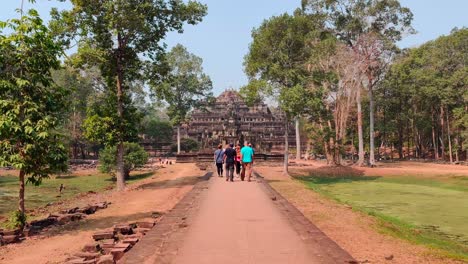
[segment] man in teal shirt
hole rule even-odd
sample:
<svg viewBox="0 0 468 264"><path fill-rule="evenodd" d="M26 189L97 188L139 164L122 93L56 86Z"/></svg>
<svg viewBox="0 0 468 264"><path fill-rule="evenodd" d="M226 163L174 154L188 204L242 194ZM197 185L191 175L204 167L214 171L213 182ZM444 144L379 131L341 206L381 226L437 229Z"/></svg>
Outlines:
<svg viewBox="0 0 468 264"><path fill-rule="evenodd" d="M242 167L243 173L241 173L241 180L243 181L245 176L245 174L247 174L248 180L249 183L251 180L252 169L252 165L254 158L254 154L253 149L249 146L247 142L246 141L244 146L241 150L241 157ZM243 174L244 176L243 178L242 176Z"/></svg>

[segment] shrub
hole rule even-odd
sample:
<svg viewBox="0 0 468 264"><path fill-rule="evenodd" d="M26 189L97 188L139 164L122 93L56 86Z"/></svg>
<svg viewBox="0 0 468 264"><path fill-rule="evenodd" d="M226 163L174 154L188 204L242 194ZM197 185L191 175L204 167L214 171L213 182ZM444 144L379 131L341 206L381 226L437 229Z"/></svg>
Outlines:
<svg viewBox="0 0 468 264"><path fill-rule="evenodd" d="M135 143L125 142L124 145L124 166L125 178L128 179L131 171L143 166L148 160L148 155L146 151L139 144ZM104 173L109 173L114 176L116 172L117 168L116 155L116 146L111 147L107 147L100 152L99 163L99 170Z"/></svg>
<svg viewBox="0 0 468 264"><path fill-rule="evenodd" d="M195 151L199 150L199 146L198 142L190 138L182 138L180 143L181 151L188 152ZM170 149L174 152L178 151L177 150L177 144L173 144Z"/></svg>

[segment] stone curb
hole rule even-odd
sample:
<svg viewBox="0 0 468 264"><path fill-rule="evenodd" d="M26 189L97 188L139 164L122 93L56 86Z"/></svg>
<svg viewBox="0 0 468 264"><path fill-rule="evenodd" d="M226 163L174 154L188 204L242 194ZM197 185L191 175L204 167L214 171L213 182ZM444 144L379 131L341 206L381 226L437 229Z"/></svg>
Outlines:
<svg viewBox="0 0 468 264"><path fill-rule="evenodd" d="M152 230L147 233L133 249L126 254L118 263L131 264L154 263L162 264L166 263L170 263L177 254L178 248L182 244L184 236L190 223L191 217L196 211L196 207L198 206L201 194L208 188L209 180L214 173L208 172L202 177L200 177L201 181L195 184L192 190L187 193L169 212L165 214Z"/></svg>
<svg viewBox="0 0 468 264"><path fill-rule="evenodd" d="M324 259L324 263L358 263L351 255L325 234L299 211L298 209L287 200L267 182L268 181L257 172L253 172L254 175L258 183L262 185L262 190L267 194L277 207L286 217L295 231L299 234L301 239L308 245L311 253Z"/></svg>

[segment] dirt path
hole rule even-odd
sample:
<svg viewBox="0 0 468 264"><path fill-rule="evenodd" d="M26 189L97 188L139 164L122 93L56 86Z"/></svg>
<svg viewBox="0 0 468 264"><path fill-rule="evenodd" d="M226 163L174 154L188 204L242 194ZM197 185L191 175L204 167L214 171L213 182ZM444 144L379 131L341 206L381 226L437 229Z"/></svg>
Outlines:
<svg viewBox="0 0 468 264"><path fill-rule="evenodd" d="M282 174L282 168L276 167L256 167L256 171L265 176L272 186L286 198L327 235L353 256L354 258L363 263L399 263L403 264L418 263L461 263L455 261L439 258L435 256L427 249L421 246L413 245L405 241L381 234L376 230L377 222L367 215L354 211L350 208L322 197L318 194L306 188L303 184L285 177ZM406 171L412 171L417 169L403 167L402 169L394 168L379 168L378 171L371 169L366 169L362 170L365 175L375 175L375 173L387 173L390 175L405 175ZM427 171L431 170L432 176L443 175L438 171L434 171L434 167L441 167L446 170L448 166L440 165L434 165L422 170ZM460 167L455 173L467 172L465 168ZM292 171L298 170L302 170L305 168L293 168ZM321 165L314 168L319 170Z"/></svg>
<svg viewBox="0 0 468 264"><path fill-rule="evenodd" d="M259 183L253 182L242 182L238 180L234 182L226 182L223 178L213 177L205 194L200 201L200 207L197 212L173 263L181 264L190 263L204 263L208 264L215 263L234 264L293 263L299 264L306 263L334 263L329 256L317 248L308 246L293 228L285 215L278 209Z"/></svg>
<svg viewBox="0 0 468 264"><path fill-rule="evenodd" d="M116 224L142 219L150 217L152 212L165 212L173 207L194 185L203 173L194 164L176 164L158 171L156 175L130 186L128 190L122 193L112 192L106 195L98 195L92 198L92 201L107 201L113 204L106 209L99 211L85 220L52 230L52 235L48 237L28 239L20 244L0 247L0 263L16 264L23 263L63 263L66 258L80 251L83 246L92 241L91 234L99 230L109 228Z"/></svg>

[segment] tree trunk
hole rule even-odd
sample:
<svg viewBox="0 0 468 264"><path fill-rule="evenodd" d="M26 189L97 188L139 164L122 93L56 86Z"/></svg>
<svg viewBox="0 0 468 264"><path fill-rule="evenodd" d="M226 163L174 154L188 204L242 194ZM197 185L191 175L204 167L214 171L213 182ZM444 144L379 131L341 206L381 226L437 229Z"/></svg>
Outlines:
<svg viewBox="0 0 468 264"><path fill-rule="evenodd" d="M374 104L373 91L372 82L370 79L369 84L369 104L370 108L369 110L370 114L369 131L370 140L370 144L369 149L370 147L369 164L372 168L375 164L374 147L375 149L374 142Z"/></svg>
<svg viewBox="0 0 468 264"><path fill-rule="evenodd" d="M437 160L439 159L439 153L438 144L436 138L436 131L434 119L434 113L432 113L432 138L434 153L434 159Z"/></svg>
<svg viewBox="0 0 468 264"><path fill-rule="evenodd" d="M126 169L124 169L125 180L129 180L130 178L130 170Z"/></svg>
<svg viewBox="0 0 468 264"><path fill-rule="evenodd" d="M364 148L363 131L362 108L361 102L360 87L357 91L357 97L356 95L357 101L357 114L358 134L358 156L359 156L357 164L359 166L363 166L364 162Z"/></svg>
<svg viewBox="0 0 468 264"><path fill-rule="evenodd" d="M450 163L453 163L452 145L451 140L451 132L450 128L449 113L448 108L446 112L447 124L447 134L448 138L449 154Z"/></svg>
<svg viewBox="0 0 468 264"><path fill-rule="evenodd" d="M444 109L442 105L440 108L440 131L441 133L439 138L441 145L441 154L442 160L445 160L445 152L444 135Z"/></svg>
<svg viewBox="0 0 468 264"><path fill-rule="evenodd" d="M284 157L283 171L283 175L288 176L289 176L288 167L289 149L288 131L289 129L288 119L285 113L285 132L284 136L285 138Z"/></svg>
<svg viewBox="0 0 468 264"><path fill-rule="evenodd" d="M181 139L180 141L180 125L178 125L177 128L177 154L180 154L181 150L180 143Z"/></svg>
<svg viewBox="0 0 468 264"><path fill-rule="evenodd" d="M410 148L411 150L410 142L411 138L410 133L410 129L409 120L407 120L406 124L407 140L407 156L409 161L411 157L411 155Z"/></svg>
<svg viewBox="0 0 468 264"><path fill-rule="evenodd" d="M19 199L18 210L23 214L25 214L25 172L22 170L20 170L19 175Z"/></svg>
<svg viewBox="0 0 468 264"><path fill-rule="evenodd" d="M119 32L118 39L119 47L117 53L117 107L118 117L121 123L123 123L124 115L123 98L124 94L123 87L123 76L121 56L122 50L121 37ZM117 181L117 188L120 192L125 189L125 182L124 159L124 148L123 137L124 129L120 126L118 130L119 134L117 149L117 171L116 175Z"/></svg>
<svg viewBox="0 0 468 264"><path fill-rule="evenodd" d="M300 122L299 117L296 117L295 120L296 139L296 159L298 162L301 158L301 147L300 130Z"/></svg>

